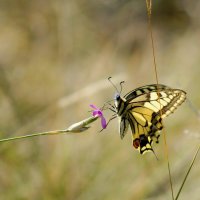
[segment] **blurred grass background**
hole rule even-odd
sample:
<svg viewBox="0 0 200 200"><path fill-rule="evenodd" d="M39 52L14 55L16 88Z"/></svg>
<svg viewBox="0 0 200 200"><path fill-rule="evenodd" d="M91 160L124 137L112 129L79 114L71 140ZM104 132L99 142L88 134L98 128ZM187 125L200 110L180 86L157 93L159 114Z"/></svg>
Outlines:
<svg viewBox="0 0 200 200"><path fill-rule="evenodd" d="M113 80L118 83L122 80L126 81L123 88L124 94L134 88L156 82L150 41L148 29L145 1L95 0L56 0L31 1L19 0L0 0L0 134L2 138L64 128L89 116L89 104L93 103L100 107L104 102L113 98L115 92L107 80L108 76L113 76ZM131 135L127 135L122 142L119 137L117 120L111 122L108 128L99 134L100 123L96 123L88 132L81 134L43 137L1 144L0 149L0 199L7 200L16 199L30 199L111 200L118 199L137 200L156 200L171 199L168 173L162 137L159 145L154 145L155 151L159 158L158 162L151 153L141 156L132 146ZM153 31L154 35L159 78L159 82L175 88L180 88L186 91L197 112L200 105L199 85L200 63L200 2L193 0L189 1L183 0L155 1L153 3ZM199 118L188 104L184 103L176 112L165 121L166 130L174 188L176 194L200 139ZM198 158L181 194L180 199L199 200L199 187L200 181L199 160ZM111 115L108 111L107 118Z"/></svg>

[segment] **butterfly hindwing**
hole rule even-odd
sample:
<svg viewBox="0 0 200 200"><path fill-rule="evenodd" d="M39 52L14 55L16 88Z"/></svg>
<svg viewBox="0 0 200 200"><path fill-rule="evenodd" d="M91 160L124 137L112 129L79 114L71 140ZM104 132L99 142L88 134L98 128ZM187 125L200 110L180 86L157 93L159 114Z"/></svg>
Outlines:
<svg viewBox="0 0 200 200"><path fill-rule="evenodd" d="M153 141L157 143L158 143L158 139L160 135L159 132L163 128L161 118L155 117L156 118L152 117L157 113L148 108L141 106L140 107L136 106L138 107L132 109L129 113L127 117L128 117L129 123L132 131L133 145L135 148L139 150L141 154L145 153L147 151L152 149L151 145ZM138 141L140 145L135 145L138 144Z"/></svg>

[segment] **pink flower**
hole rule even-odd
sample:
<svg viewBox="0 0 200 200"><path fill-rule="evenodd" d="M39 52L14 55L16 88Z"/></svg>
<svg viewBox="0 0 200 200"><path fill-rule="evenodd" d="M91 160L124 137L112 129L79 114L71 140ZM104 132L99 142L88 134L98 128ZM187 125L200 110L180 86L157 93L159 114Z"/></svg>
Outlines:
<svg viewBox="0 0 200 200"><path fill-rule="evenodd" d="M106 127L107 126L105 116L104 118L102 110L98 108L92 104L89 106L94 109L92 112L92 113L94 117L99 117L101 120L101 125L104 130Z"/></svg>

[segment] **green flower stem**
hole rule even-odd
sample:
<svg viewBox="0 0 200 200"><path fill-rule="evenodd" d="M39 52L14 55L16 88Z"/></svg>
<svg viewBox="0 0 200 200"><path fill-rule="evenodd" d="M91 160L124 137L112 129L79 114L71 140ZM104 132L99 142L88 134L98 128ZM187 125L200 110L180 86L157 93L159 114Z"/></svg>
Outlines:
<svg viewBox="0 0 200 200"><path fill-rule="evenodd" d="M50 135L63 134L69 132L68 130L56 130L54 131L50 131L38 133L31 134L27 135L21 136L12 137L4 139L0 139L0 142L3 142L16 140L28 138L33 137L46 135Z"/></svg>
<svg viewBox="0 0 200 200"><path fill-rule="evenodd" d="M81 121L71 125L71 126L66 129L62 130L58 130L43 132L30 134L28 135L12 137L3 139L0 139L0 142L4 142L23 139L34 137L48 135L67 134L65 133L77 133L85 131L90 128L87 125L97 120L99 118L97 117L92 117L94 116L87 118Z"/></svg>

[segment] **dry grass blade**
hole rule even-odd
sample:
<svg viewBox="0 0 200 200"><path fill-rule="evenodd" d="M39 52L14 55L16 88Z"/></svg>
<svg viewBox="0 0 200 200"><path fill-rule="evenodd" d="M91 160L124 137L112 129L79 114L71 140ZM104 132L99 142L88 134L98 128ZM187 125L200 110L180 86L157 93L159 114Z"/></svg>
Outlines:
<svg viewBox="0 0 200 200"><path fill-rule="evenodd" d="M179 190L175 199L176 200L178 200L178 198L186 181L189 174L193 166L195 161L200 149L200 144L193 158L188 170L185 177L184 178L184 179Z"/></svg>
<svg viewBox="0 0 200 200"><path fill-rule="evenodd" d="M152 29L151 22L152 6L152 1L150 0L146 0L147 11L148 19L149 30L150 34L152 50L154 66L155 76L157 85L157 87L159 83L158 78L157 68L155 52L154 42ZM168 171L169 175L169 179L171 191L172 199L174 200L174 197L173 186L171 173L169 159L167 143L166 137L165 130L163 130L164 139L165 149L164 147L165 154L167 161ZM161 106L159 92L159 86L158 88L158 94L160 106ZM160 108L160 116L162 116L162 111Z"/></svg>

